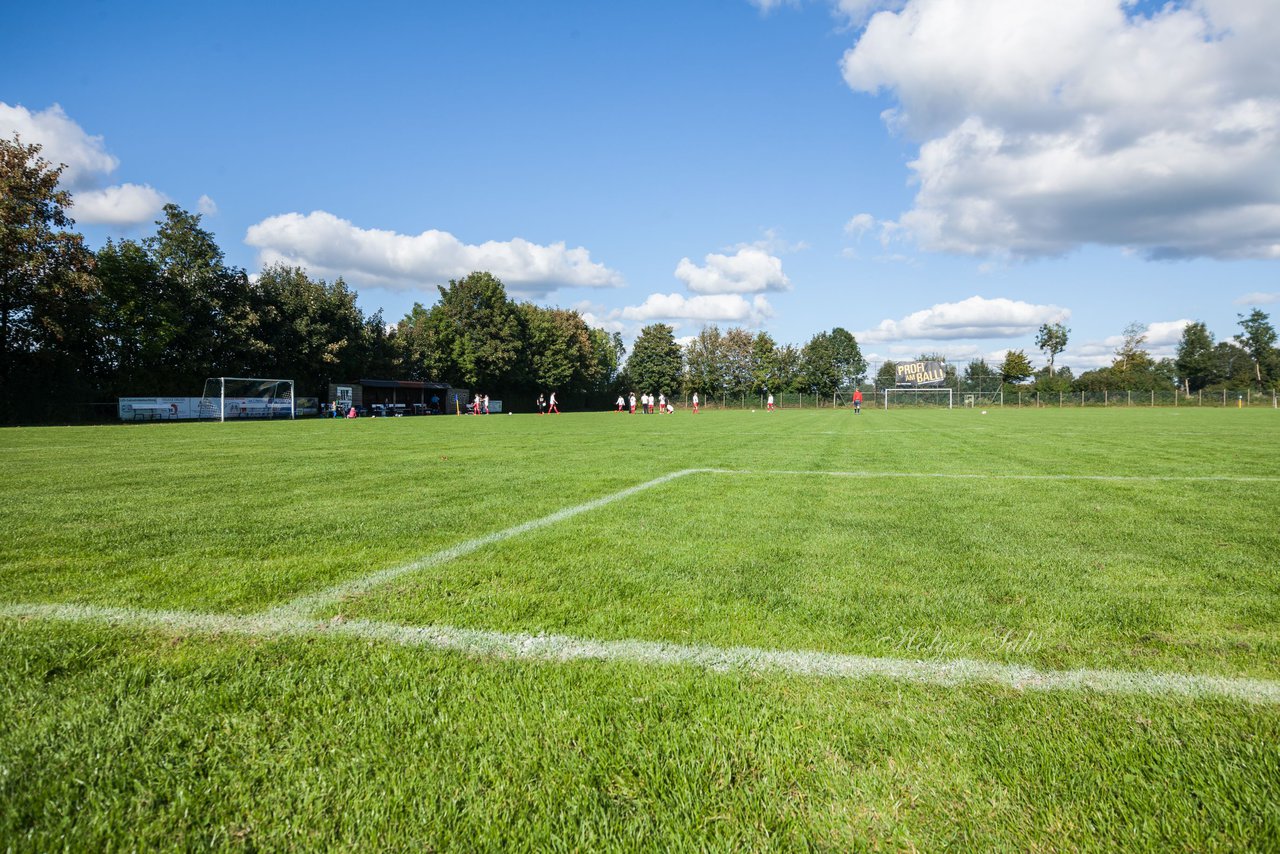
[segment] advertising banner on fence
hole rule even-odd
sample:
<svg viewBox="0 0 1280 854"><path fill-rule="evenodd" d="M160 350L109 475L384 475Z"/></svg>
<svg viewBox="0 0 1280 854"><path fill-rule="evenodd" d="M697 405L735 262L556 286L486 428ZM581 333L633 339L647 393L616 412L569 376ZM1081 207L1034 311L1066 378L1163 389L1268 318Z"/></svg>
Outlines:
<svg viewBox="0 0 1280 854"><path fill-rule="evenodd" d="M205 399L194 397L130 397L118 399L118 414L122 421L218 419L219 400L215 398ZM276 400L268 401L258 398L225 398L226 418L290 418L291 403L287 400ZM319 399L314 397L297 398L294 414L299 416L319 414Z"/></svg>
<svg viewBox="0 0 1280 854"><path fill-rule="evenodd" d="M198 417L200 398L178 397L129 397L118 399L118 411L120 419L126 421L174 420L191 419Z"/></svg>
<svg viewBox="0 0 1280 854"><path fill-rule="evenodd" d="M923 361L907 362L896 365L896 385L900 387L919 387L940 386L945 382L945 370L943 361Z"/></svg>

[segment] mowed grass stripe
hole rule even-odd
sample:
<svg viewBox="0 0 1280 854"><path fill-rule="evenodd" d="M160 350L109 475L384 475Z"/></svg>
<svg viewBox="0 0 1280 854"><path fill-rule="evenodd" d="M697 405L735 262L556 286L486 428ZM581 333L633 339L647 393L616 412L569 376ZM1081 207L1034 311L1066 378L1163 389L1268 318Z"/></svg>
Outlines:
<svg viewBox="0 0 1280 854"><path fill-rule="evenodd" d="M364 592L406 574L456 559L490 545L561 522L583 513L603 507L651 488L699 471L695 468L670 473L626 489L584 503L559 510L549 515L466 541L407 563L387 568L294 600L276 609L278 613L307 613L332 602Z"/></svg>
<svg viewBox="0 0 1280 854"><path fill-rule="evenodd" d="M344 598L361 594L404 575L462 557L490 545L547 527L635 495L643 491L692 474L781 476L818 476L860 478L897 478L1059 481L1148 482L1156 481L1223 482L1280 482L1280 477L1139 475L1075 475L1065 474L1031 475L982 473L916 472L701 468L680 470L582 504L564 508L546 516L465 541L406 563L384 569L296 599L276 609L279 613L307 613Z"/></svg>
<svg viewBox="0 0 1280 854"><path fill-rule="evenodd" d="M953 687L975 684L992 684L1020 691L1091 691L1108 694L1227 699L1265 705L1280 705L1280 681L1183 674L1086 669L1054 671L968 659L939 660L887 658L812 652L670 644L639 640L602 641L566 636L495 632L444 626L413 627L359 620L316 621L275 612L251 617L171 611L152 611L73 605L16 604L0 606L0 617L98 623L153 630L266 637L324 635L352 637L406 646L453 651L468 655L555 662L594 660L657 666L699 667L715 671L777 672L797 676L860 680L876 678L912 683Z"/></svg>

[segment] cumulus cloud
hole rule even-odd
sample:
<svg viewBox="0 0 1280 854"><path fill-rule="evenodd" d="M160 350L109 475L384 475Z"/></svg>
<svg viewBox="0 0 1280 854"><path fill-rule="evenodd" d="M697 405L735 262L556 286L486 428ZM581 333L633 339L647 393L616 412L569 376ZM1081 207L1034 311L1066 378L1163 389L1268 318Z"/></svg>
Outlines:
<svg viewBox="0 0 1280 854"><path fill-rule="evenodd" d="M1116 351L1124 343L1124 335L1118 334L1103 339L1087 341L1067 349L1059 360L1060 364L1069 364L1077 370L1092 369L1111 365L1115 358ZM1177 345L1181 339L1184 328L1193 321L1187 319L1153 322L1146 327L1146 339L1141 346L1156 360L1175 357Z"/></svg>
<svg viewBox="0 0 1280 854"><path fill-rule="evenodd" d="M153 219L168 200L164 195L149 186L128 183L97 190L83 190L75 193L72 214L78 221L122 227L140 224Z"/></svg>
<svg viewBox="0 0 1280 854"><path fill-rule="evenodd" d="M712 253L705 256L704 265L698 266L686 257L678 263L674 275L686 284L690 291L701 294L735 294L790 290L791 282L783 271L781 259L759 248L749 246L741 248L733 255Z"/></svg>
<svg viewBox="0 0 1280 854"><path fill-rule="evenodd" d="M364 229L323 210L307 214L291 213L270 217L248 228L244 242L259 250L259 264L280 263L301 266L320 276L341 276L354 282L397 290L410 290L463 277L478 269L493 273L514 293L539 298L560 287L614 287L623 285L622 275L592 260L586 248L569 248L562 242L542 246L519 238L466 245L449 232L430 230L412 236L385 230Z"/></svg>
<svg viewBox="0 0 1280 854"><path fill-rule="evenodd" d="M1268 292L1252 292L1243 295L1233 301L1235 305L1259 305L1270 304L1280 302L1280 292L1266 293Z"/></svg>
<svg viewBox="0 0 1280 854"><path fill-rule="evenodd" d="M898 104L883 116L891 127L921 142L918 157L910 164L918 189L913 208L898 219L903 231L924 248L970 254L1059 255L1086 243L1131 247L1150 257L1280 258L1280 50L1280 19L1269 0L1205 0L1167 4L1150 14L1124 0L905 0L874 14L841 62L846 83L856 91L893 94ZM865 15L866 3L849 3L850 9Z"/></svg>
<svg viewBox="0 0 1280 854"><path fill-rule="evenodd" d="M859 213L846 222L843 228L845 235L853 237L860 237L875 225L875 219L870 213Z"/></svg>
<svg viewBox="0 0 1280 854"><path fill-rule="evenodd" d="M745 323L758 326L765 319L773 315L773 311L764 295L758 295L749 301L739 294L721 294L686 297L680 294L655 294L650 295L642 305L623 308L619 316L625 320L645 322L657 320L687 320L703 322L724 322Z"/></svg>
<svg viewBox="0 0 1280 854"><path fill-rule="evenodd" d="M886 319L872 329L856 333L857 340L875 343L903 340L937 340L1005 338L1021 336L1034 332L1041 324L1064 322L1070 318L1070 310L1052 305L1038 305L1003 298L991 299L974 296L956 303L940 303L897 320Z"/></svg>
<svg viewBox="0 0 1280 854"><path fill-rule="evenodd" d="M200 196L197 203L197 209L200 214L206 216L215 216L218 212L218 207L215 201L209 195L205 194Z"/></svg>
<svg viewBox="0 0 1280 854"><path fill-rule="evenodd" d="M119 165L118 159L107 151L102 136L89 135L56 104L42 111L33 112L22 106L0 102L0 135L8 137L17 132L25 143L42 145L41 155L52 164L65 164L59 185L73 194L72 216L80 222L130 227L153 219L168 200L163 194L149 186L129 183L113 186L102 186Z"/></svg>

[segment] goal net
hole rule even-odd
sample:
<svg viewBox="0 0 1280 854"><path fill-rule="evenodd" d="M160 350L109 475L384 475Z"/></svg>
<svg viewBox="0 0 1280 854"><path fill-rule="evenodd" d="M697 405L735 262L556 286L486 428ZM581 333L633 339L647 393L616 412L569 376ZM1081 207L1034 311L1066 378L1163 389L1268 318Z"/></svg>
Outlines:
<svg viewBox="0 0 1280 854"><path fill-rule="evenodd" d="M285 379L218 377L207 379L199 407L199 419L208 420L295 418L294 380Z"/></svg>
<svg viewBox="0 0 1280 854"><path fill-rule="evenodd" d="M954 405L954 391L950 388L887 388L883 390L884 400L884 408L930 407L951 409Z"/></svg>

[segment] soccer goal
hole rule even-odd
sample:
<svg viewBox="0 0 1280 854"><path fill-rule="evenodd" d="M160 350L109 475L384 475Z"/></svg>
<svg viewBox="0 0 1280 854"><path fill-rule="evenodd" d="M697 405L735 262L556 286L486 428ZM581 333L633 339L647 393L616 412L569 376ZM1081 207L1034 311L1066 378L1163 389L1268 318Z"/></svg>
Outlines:
<svg viewBox="0 0 1280 854"><path fill-rule="evenodd" d="M218 377L207 379L199 408L199 418L210 420L296 418L295 404L294 381L289 379Z"/></svg>
<svg viewBox="0 0 1280 854"><path fill-rule="evenodd" d="M884 396L884 407L887 411L891 406L900 408L911 407L932 407L952 409L954 405L954 391L950 388L887 388L883 390Z"/></svg>

